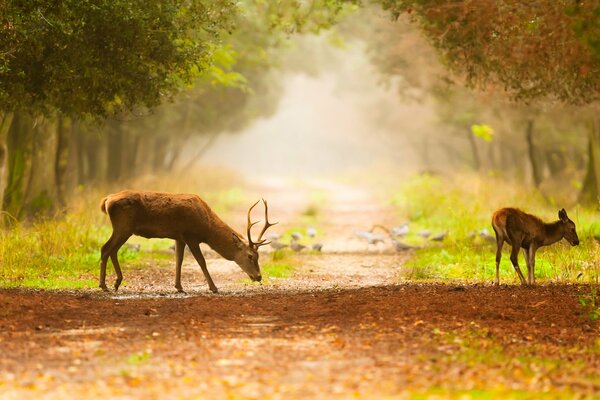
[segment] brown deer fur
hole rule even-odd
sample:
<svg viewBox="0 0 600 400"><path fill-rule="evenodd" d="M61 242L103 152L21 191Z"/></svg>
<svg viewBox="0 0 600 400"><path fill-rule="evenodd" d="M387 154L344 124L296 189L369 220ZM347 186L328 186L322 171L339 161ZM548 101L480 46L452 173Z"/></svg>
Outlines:
<svg viewBox="0 0 600 400"><path fill-rule="evenodd" d="M522 284L535 284L535 253L539 247L550 245L564 238L573 246L578 245L579 241L574 222L568 218L566 211L562 209L558 212L559 220L551 223L545 223L539 218L515 208L503 208L496 211L492 217L492 226L496 235L497 246L496 259L496 273L495 284L499 285L499 266L501 258L501 253L504 242L508 243L512 248L510 259L517 273ZM528 271L528 278L526 282L518 264L518 252L521 247L524 253Z"/></svg>
<svg viewBox="0 0 600 400"><path fill-rule="evenodd" d="M107 261L110 256L117 276L114 286L117 291L122 281L122 273L117 257L118 250L133 234L147 238L168 238L176 240L176 270L175 287L182 293L181 278L181 268L186 244L201 267L211 291L216 293L218 291L209 274L206 263L199 246L200 243L205 243L227 260L235 261L240 267L253 281L261 281L261 275L258 260L258 247L265 244L260 238L271 224L267 221L258 241L254 243L249 236L247 244L243 241L242 236L221 220L199 196L192 194L178 194L158 192L130 191L128 190L109 195L102 199L100 207L110 218L113 229L112 235L101 249L100 286L103 290L107 290L105 282ZM257 203L248 210L248 221L250 229L250 212ZM265 207L265 216L267 216L267 204L263 200Z"/></svg>

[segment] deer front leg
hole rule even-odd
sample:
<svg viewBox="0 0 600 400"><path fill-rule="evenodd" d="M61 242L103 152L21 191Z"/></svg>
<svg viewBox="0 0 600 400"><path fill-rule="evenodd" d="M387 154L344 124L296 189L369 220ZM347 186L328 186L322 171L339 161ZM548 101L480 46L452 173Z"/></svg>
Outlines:
<svg viewBox="0 0 600 400"><path fill-rule="evenodd" d="M200 266L203 272L209 286L209 289L214 293L218 293L218 290L213 281L208 271L205 260L202 254L198 243L192 244L188 242L186 244L192 253L194 257Z"/></svg>
<svg viewBox="0 0 600 400"><path fill-rule="evenodd" d="M513 241L513 244L510 258L514 268L518 275L522 285L526 285L527 284L525 279L519 267L518 263L518 259L519 247L516 243L517 242Z"/></svg>
<svg viewBox="0 0 600 400"><path fill-rule="evenodd" d="M525 249L523 249L523 252L527 268L528 275L527 280L527 284L531 284L531 266L529 252L529 248Z"/></svg>
<svg viewBox="0 0 600 400"><path fill-rule="evenodd" d="M537 248L536 247L532 245L529 250L529 263L530 267L529 274L529 284L533 286L536 282L535 281L535 254L537 250Z"/></svg>
<svg viewBox="0 0 600 400"><path fill-rule="evenodd" d="M176 270L175 287L179 293L185 293L182 287L181 282L181 271L182 265L185 246L184 242L180 240L176 240Z"/></svg>

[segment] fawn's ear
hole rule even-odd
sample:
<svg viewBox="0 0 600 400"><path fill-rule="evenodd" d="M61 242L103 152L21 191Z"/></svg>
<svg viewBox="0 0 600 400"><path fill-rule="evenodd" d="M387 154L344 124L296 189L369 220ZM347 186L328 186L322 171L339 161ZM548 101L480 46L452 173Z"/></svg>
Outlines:
<svg viewBox="0 0 600 400"><path fill-rule="evenodd" d="M235 234L232 234L233 241L237 248L242 249L246 246L245 245L239 237L234 233Z"/></svg>
<svg viewBox="0 0 600 400"><path fill-rule="evenodd" d="M564 222L568 221L568 218L567 213L564 208L558 212L558 216L560 220Z"/></svg>

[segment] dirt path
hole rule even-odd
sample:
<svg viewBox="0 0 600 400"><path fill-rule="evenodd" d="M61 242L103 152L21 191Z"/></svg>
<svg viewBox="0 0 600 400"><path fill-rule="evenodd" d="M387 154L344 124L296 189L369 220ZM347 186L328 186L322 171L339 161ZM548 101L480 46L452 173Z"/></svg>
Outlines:
<svg viewBox="0 0 600 400"><path fill-rule="evenodd" d="M364 190L327 181L292 182L283 180L268 180L248 188L248 198L267 198L270 206L270 220L280 222L268 233L283 233L289 230L298 230L303 236L299 242L306 245L307 249L295 254L289 262L296 266L291 277L270 279L268 284L250 284L238 266L221 258L207 247L202 246L211 275L222 295L317 290L331 288L363 287L388 284L394 282L402 265L408 254L396 252L390 243L369 244L355 235L356 230L368 230L376 223L393 223L393 211L376 200ZM172 263L163 267L152 266L142 269L125 271L125 283L120 290L119 298L138 297L142 292L146 297L158 295L177 296L173 287L174 272ZM188 295L195 295L208 292L202 272L187 250L181 279ZM302 215L309 208L316 209L316 228L318 232L315 238L307 238ZM246 210L245 205L229 214L227 219L238 232L245 232ZM268 246L261 248L261 260L268 260L274 250ZM317 253L309 250L314 242L323 244L322 252ZM263 220L262 209L259 205L254 212L254 220Z"/></svg>
<svg viewBox="0 0 600 400"><path fill-rule="evenodd" d="M487 397L591 397L600 394L600 345L597 326L582 314L577 299L590 288L572 286L512 287L464 286L433 284L399 284L396 277L406 255L396 253L387 245L369 245L355 238L354 230L369 228L374 222L393 221L393 213L361 190L324 182L311 182L291 191L288 183L273 181L254 189L268 194L273 219L282 221L279 231L294 228L319 191L318 239L324 243L323 254L297 254L298 266L289 278L271 279L267 285L249 284L238 267L210 255L208 266L221 294L210 295L196 266L188 259L184 268L184 285L188 295L174 295L172 266L126 271L127 284L119 295L87 291L62 293L10 290L0 291L0 399L42 398L72 399L121 398L167 399L172 398L372 398L426 396L461 396L467 391ZM236 210L231 220L245 221L245 210Z"/></svg>

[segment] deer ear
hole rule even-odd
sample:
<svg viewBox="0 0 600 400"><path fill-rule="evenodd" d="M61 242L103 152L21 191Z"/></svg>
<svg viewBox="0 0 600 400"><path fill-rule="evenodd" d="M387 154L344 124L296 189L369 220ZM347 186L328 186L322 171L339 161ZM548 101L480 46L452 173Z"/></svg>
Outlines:
<svg viewBox="0 0 600 400"><path fill-rule="evenodd" d="M558 212L558 216L560 220L564 222L568 220L567 212L566 212L564 208Z"/></svg>
<svg viewBox="0 0 600 400"><path fill-rule="evenodd" d="M234 244L240 249L241 249L245 247L245 245L241 240L236 234L232 234Z"/></svg>

